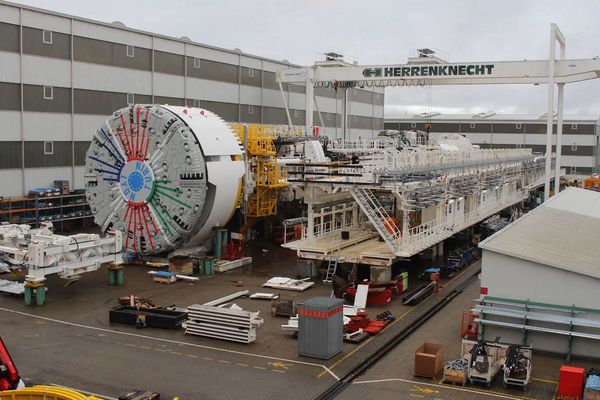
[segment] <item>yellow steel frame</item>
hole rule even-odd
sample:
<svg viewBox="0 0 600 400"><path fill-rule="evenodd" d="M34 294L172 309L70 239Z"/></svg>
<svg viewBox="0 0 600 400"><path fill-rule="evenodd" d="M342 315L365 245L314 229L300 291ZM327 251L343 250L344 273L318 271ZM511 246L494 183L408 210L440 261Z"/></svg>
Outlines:
<svg viewBox="0 0 600 400"><path fill-rule="evenodd" d="M256 183L256 190L248 196L247 216L253 218L265 217L276 214L278 194L281 189L287 187L287 177L283 168L278 165L276 157L276 150L274 142L277 138L284 136L300 136L303 132L299 129L290 129L284 126L253 124L248 124L244 130L244 124L231 124L232 128L237 135L241 143L247 143L246 151L252 167L251 171L255 177ZM249 137L245 138L246 131Z"/></svg>

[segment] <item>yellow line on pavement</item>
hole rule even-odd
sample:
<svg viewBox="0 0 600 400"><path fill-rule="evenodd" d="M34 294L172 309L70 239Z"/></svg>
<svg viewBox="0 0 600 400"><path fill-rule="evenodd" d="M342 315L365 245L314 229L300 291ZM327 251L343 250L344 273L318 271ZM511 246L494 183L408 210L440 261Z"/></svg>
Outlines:
<svg viewBox="0 0 600 400"><path fill-rule="evenodd" d="M535 398L523 396L518 396L507 393L504 393L491 390L481 390L473 388L461 387L447 384L441 385L434 383L422 382L399 378L389 378L391 379L368 380L355 382L352 384L374 384L388 382L402 382L411 384L415 384L457 391L473 393L479 394L483 396L505 398L503 399L520 400L535 400Z"/></svg>
<svg viewBox="0 0 600 400"><path fill-rule="evenodd" d="M377 336L371 336L371 337L351 351L342 358L331 365L327 369L331 370L356 352L376 337ZM415 307L412 307L397 318L388 325L385 329L386 330L415 310ZM325 370L318 374L316 378L321 378L329 372Z"/></svg>
<svg viewBox="0 0 600 400"><path fill-rule="evenodd" d="M545 383L552 384L558 384L558 381L551 380L539 378L531 378L532 380Z"/></svg>

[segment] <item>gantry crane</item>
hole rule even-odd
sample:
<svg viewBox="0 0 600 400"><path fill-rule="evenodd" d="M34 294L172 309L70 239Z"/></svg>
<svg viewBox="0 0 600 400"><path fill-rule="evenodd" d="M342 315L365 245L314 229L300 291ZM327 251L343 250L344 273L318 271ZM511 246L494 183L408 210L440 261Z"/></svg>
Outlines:
<svg viewBox="0 0 600 400"><path fill-rule="evenodd" d="M306 132L313 130L313 112L316 106L314 87L332 87L343 91L342 102L342 131L345 138L347 120L346 89L358 86L375 87L429 85L473 85L496 84L548 84L548 101L545 180L545 200L550 196L553 111L554 107L554 86L558 85L557 117L556 167L555 171L556 193L558 193L561 170L561 153L564 98L564 84L593 79L600 77L600 59L565 59L565 39L556 24L552 23L550 27L549 59L544 60L504 61L447 63L441 59L424 54L409 60L408 64L388 65L352 65L336 59L316 63L312 66L301 68L291 68L278 71L277 77L283 97L282 83L300 83L306 85ZM561 50L556 60L556 42ZM289 120L289 112L285 96L284 101Z"/></svg>

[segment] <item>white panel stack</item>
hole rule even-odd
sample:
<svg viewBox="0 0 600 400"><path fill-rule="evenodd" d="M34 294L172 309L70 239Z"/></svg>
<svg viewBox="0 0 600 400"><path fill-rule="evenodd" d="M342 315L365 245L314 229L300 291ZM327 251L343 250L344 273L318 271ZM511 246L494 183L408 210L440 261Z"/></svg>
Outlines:
<svg viewBox="0 0 600 400"><path fill-rule="evenodd" d="M201 305L196 304L188 307L188 319L186 322L186 334L215 338L230 341L245 343L250 343L256 340L256 328L263 323L263 319L258 317L258 312L252 312L238 309Z"/></svg>

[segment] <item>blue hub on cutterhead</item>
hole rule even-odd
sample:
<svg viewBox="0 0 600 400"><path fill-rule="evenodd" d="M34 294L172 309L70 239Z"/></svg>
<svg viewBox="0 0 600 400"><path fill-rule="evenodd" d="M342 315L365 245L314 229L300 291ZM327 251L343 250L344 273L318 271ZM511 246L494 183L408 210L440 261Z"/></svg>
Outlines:
<svg viewBox="0 0 600 400"><path fill-rule="evenodd" d="M145 162L140 160L131 160L126 163L121 170L119 178L119 185L120 193L127 202L132 205L138 205L145 204L152 195L154 190L155 181L153 172L149 165Z"/></svg>

